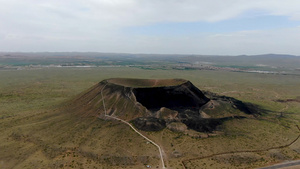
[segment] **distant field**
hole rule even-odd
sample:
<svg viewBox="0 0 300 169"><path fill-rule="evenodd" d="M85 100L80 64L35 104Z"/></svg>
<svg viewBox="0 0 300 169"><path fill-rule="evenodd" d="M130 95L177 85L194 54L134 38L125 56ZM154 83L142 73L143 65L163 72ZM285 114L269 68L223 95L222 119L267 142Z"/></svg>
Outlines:
<svg viewBox="0 0 300 169"><path fill-rule="evenodd" d="M300 96L300 76L296 75L268 74L207 70L165 70L161 69L151 70L129 67L111 67L69 68L61 67L53 68L39 67L20 70L0 70L0 168L123 168L139 168L148 164L156 168L159 164L158 151L126 126L115 121L107 121L75 116L70 112L61 111L60 107L79 94L85 91L102 80L112 78L145 78L164 79L177 78L189 80L200 89L232 97L261 106L267 113L261 115L261 120L246 119L232 122L228 121L221 126L224 130L222 135L200 139L172 132L167 129L157 132L143 132L164 147L167 160L167 168L184 168L182 162L183 160L187 168L205 168L209 167L218 168L224 167L233 168L253 168L287 160L300 159L300 140L288 147L269 150L268 151L227 154L205 158L200 158L206 156L233 151L254 150L263 150L288 144L300 135L296 125L300 125L300 104L296 101ZM198 156L199 159L189 160ZM175 151L180 154L177 158Z"/></svg>
<svg viewBox="0 0 300 169"><path fill-rule="evenodd" d="M218 56L196 55L175 55L143 54L109 53L85 52L44 52L36 53L0 52L0 70L15 69L33 67L37 68L42 67L75 67L90 66L94 67L101 66L130 66L148 70L174 70L220 70L224 71L247 72L278 74L287 74L300 75L300 56L287 55L281 54L270 54L250 56L243 55L241 56Z"/></svg>

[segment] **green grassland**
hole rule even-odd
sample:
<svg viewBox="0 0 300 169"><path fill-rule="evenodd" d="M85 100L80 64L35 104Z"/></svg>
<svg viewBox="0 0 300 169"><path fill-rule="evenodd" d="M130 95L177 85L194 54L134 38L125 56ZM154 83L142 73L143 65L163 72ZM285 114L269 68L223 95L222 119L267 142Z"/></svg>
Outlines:
<svg viewBox="0 0 300 169"><path fill-rule="evenodd" d="M197 138L170 131L168 128L158 132L142 132L147 136L162 145L166 159L166 164L168 168L226 168L253 168L287 160L300 159L300 141L295 142L289 146L282 148L276 148L290 143L297 138L300 132L296 126L300 120L300 107L299 102L292 101L286 102L278 102L277 100L295 99L300 96L300 77L295 75L265 74L222 71L194 70L151 70L128 67L63 68L40 68L20 70L4 70L0 72L0 168L140 168L147 165L157 168L160 164L159 154L157 149L135 133L126 125L116 121L107 120L107 121L96 118L75 115L60 108L79 94L84 92L97 83L107 78L168 78L180 78L189 80L201 90L209 91L222 95L233 97L240 100L258 105L267 111L257 119L243 119L228 121L220 126L222 134L206 138Z"/></svg>

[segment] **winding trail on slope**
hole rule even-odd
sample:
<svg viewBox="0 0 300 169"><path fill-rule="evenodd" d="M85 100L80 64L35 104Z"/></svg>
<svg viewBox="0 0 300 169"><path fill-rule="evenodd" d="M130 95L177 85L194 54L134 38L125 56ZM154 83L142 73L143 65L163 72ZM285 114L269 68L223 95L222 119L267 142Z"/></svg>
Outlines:
<svg viewBox="0 0 300 169"><path fill-rule="evenodd" d="M166 168L164 162L163 157L163 153L161 147L153 141L148 138L138 131L129 123L128 122L117 117L112 116L108 115L107 116L106 106L105 108L105 103L103 95L103 90L106 86L106 85L102 88L101 93L102 99L104 108L105 116L106 117L114 119L122 122L129 126L138 134L151 143L157 147L159 151L162 165L162 168L164 169Z"/></svg>

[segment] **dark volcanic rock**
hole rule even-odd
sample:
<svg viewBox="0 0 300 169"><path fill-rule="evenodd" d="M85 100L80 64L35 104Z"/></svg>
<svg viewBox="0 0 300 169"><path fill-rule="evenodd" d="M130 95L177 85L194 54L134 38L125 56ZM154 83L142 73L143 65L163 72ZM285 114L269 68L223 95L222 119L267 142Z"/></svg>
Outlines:
<svg viewBox="0 0 300 169"><path fill-rule="evenodd" d="M250 103L246 103L231 97L225 96L220 96L216 94L211 92L205 91L204 94L210 98L212 100L220 100L228 102L230 102L234 108L236 108L243 112L247 114L250 114L256 116L261 115L263 113L267 113L268 111L262 108L257 105L255 105Z"/></svg>
<svg viewBox="0 0 300 169"><path fill-rule="evenodd" d="M235 119L241 119L246 118L243 116L231 116L233 117L215 118L206 119L200 118L195 118L185 119L181 121L188 126L190 128L197 131L202 132L211 132L213 131L220 125L225 121Z"/></svg>
<svg viewBox="0 0 300 169"><path fill-rule="evenodd" d="M157 131L161 130L166 127L166 123L163 119L159 119L154 117L142 117L138 118L134 120L133 121L134 126L141 130L148 131Z"/></svg>
<svg viewBox="0 0 300 169"><path fill-rule="evenodd" d="M200 132L211 132L216 129L217 126L223 123L221 119L208 119L196 118L198 119L193 119L183 120L183 123L187 125L190 128Z"/></svg>
<svg viewBox="0 0 300 169"><path fill-rule="evenodd" d="M161 108L161 107L165 107L173 110L184 109L199 109L202 105L206 104L209 100L199 89L194 86L191 82L187 81L187 82L180 85L174 86L157 87L141 88L134 88L133 91L136 97L136 100L148 109L151 110L157 110Z"/></svg>
<svg viewBox="0 0 300 169"><path fill-rule="evenodd" d="M180 122L173 122L169 124L168 123L167 128L170 129L171 131L178 132L183 132L187 131L187 127L184 123Z"/></svg>

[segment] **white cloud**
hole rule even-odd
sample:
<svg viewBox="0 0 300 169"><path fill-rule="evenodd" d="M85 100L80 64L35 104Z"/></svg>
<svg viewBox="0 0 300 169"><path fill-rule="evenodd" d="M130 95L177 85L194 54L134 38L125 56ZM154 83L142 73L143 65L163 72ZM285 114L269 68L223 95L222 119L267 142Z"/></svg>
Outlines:
<svg viewBox="0 0 300 169"><path fill-rule="evenodd" d="M36 24L40 23L54 25L64 23L83 23L90 24L102 27L106 25L113 26L130 26L147 24L161 22L181 22L204 21L213 22L233 18L244 12L257 9L264 10L270 14L277 15L284 15L294 19L300 19L300 1L296 0L246 0L212 0L208 1L200 0L118 0L66 0L62 1L58 0L28 0L24 1L10 0L0 0L0 16L7 21Z"/></svg>
<svg viewBox="0 0 300 169"><path fill-rule="evenodd" d="M279 40L285 39L280 43L289 50L293 44L300 43L296 36L292 36L290 30L282 30L264 31L252 33L236 33L212 35L200 35L189 37L156 37L142 36L130 37L121 31L123 28L128 27L153 24L163 22L196 22L200 21L209 22L216 22L231 19L253 10L263 11L267 15L274 15L285 16L295 20L300 20L300 0L294 0L209 0L102 0L11 0L0 0L0 44L0 50L5 51L13 50L36 51L60 51L69 50L92 51L129 52L170 53L212 53L216 46L220 47L220 54L222 51L232 53L239 51L245 53L250 53L253 48L265 53L261 46L254 46L254 44L260 41L269 48L274 47L274 50L278 50L275 39ZM291 32L299 33L298 29ZM300 54L300 51L294 50Z"/></svg>

